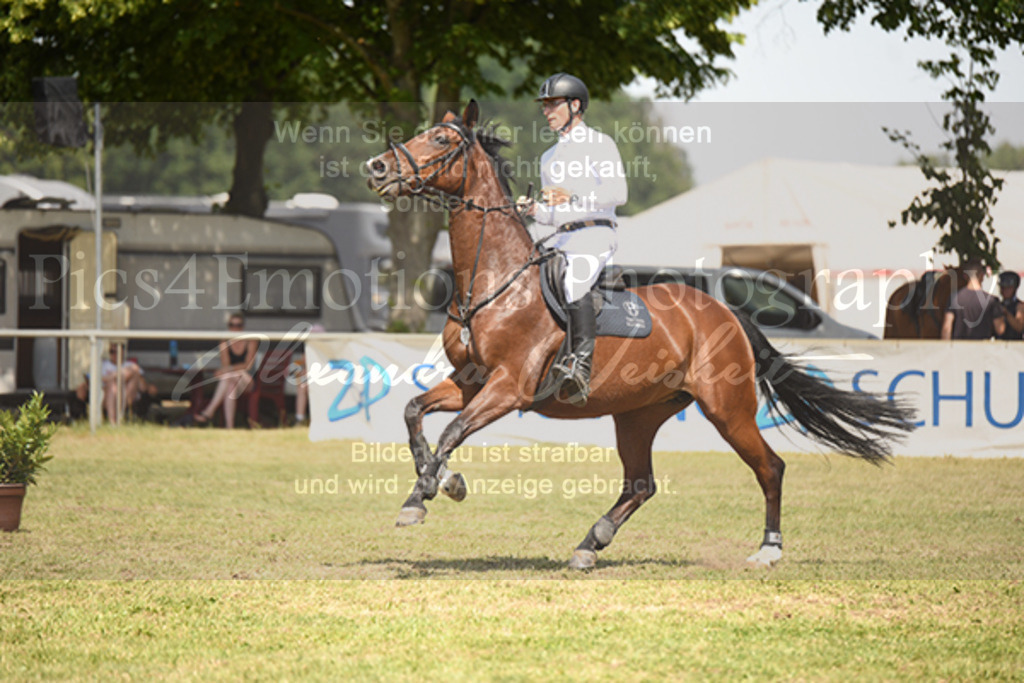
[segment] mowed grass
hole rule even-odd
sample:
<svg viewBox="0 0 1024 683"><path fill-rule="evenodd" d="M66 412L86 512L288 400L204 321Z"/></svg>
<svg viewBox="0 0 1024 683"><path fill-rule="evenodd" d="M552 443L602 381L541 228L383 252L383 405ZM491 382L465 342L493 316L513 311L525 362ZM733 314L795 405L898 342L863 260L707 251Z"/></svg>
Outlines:
<svg viewBox="0 0 1024 683"><path fill-rule="evenodd" d="M743 560L760 542L764 503L751 471L732 453L656 453L659 494L629 521L589 574L571 573L564 564L589 527L614 501L620 473L617 457L598 451L594 462L550 462L568 454L564 444L536 450L465 449L458 464L473 490L465 503L433 500L425 525L400 530L392 526L413 473L410 462L393 462L394 447L347 442L309 443L303 430L181 430L131 425L90 435L84 428L62 429L54 443L55 460L27 497L21 532L0 536L0 679L192 678L197 679L420 679L438 674L448 680L627 679L773 677L811 679L1020 679L1024 670L1024 587L1023 460L898 459L892 467L876 468L835 455L789 454L783 505L784 559L772 570L751 570Z"/></svg>

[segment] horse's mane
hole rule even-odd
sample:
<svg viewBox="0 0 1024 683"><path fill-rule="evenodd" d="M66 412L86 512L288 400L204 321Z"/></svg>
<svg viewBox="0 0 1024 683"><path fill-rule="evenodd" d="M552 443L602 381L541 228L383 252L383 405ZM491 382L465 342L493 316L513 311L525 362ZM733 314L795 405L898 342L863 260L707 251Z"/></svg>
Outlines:
<svg viewBox="0 0 1024 683"><path fill-rule="evenodd" d="M475 136L490 159L502 190L508 202L512 204L512 191L509 182L515 178L512 171L514 165L511 160L504 158L501 154L502 150L511 147L511 142L501 137L497 131L497 124L489 120L475 131Z"/></svg>

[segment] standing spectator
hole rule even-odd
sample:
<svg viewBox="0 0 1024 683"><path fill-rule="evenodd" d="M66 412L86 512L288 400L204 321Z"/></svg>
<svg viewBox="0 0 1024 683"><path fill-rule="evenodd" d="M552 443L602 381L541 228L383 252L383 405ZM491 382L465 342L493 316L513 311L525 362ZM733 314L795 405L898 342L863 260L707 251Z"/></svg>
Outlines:
<svg viewBox="0 0 1024 683"><path fill-rule="evenodd" d="M255 360L259 344L255 338L247 339L235 337L220 343L220 367L215 374L218 380L214 395L209 404L193 418L194 423L204 425L211 421L217 409L223 404L225 428L230 429L234 428L237 401L252 382L251 370ZM236 312L230 317L228 326L232 333L238 335L244 330L244 317Z"/></svg>
<svg viewBox="0 0 1024 683"><path fill-rule="evenodd" d="M1016 272L1002 272L999 277L1000 294L1002 299L1003 314L1007 328L997 338L1004 340L1024 340L1024 302L1019 301L1016 295L1020 284L1020 275Z"/></svg>
<svg viewBox="0 0 1024 683"><path fill-rule="evenodd" d="M306 424L310 420L307 414L308 402L308 382L306 362L306 358L304 354L302 361L302 367L296 379L295 422L296 426L301 426Z"/></svg>
<svg viewBox="0 0 1024 683"><path fill-rule="evenodd" d="M309 421L309 417L307 413L309 389L308 388L308 360L304 346L300 370L296 375L296 398L295 421L296 425L304 425ZM321 333L325 332L325 328L319 324L313 324L308 332L313 333Z"/></svg>
<svg viewBox="0 0 1024 683"><path fill-rule="evenodd" d="M982 282L985 272L985 267L981 259L970 259L963 265L963 271L968 278L968 283L957 294L951 308L946 312L942 329L942 339L965 339L982 340L989 339L996 335L1002 335L1006 328L1006 323L999 300L982 289Z"/></svg>

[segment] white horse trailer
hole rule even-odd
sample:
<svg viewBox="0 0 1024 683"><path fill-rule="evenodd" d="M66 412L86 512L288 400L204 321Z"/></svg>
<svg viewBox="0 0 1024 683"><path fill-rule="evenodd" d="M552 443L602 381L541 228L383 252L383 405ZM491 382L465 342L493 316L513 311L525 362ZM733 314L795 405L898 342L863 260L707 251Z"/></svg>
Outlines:
<svg viewBox="0 0 1024 683"><path fill-rule="evenodd" d="M320 324L328 331L385 330L389 315L387 277L391 256L387 216L377 204L340 204L325 195L298 196L291 202L273 202L264 219L217 214L211 200L202 198L105 197L103 212L102 278L96 283L93 199L81 190L67 184L9 175L0 181L0 329L94 329L97 305L102 309L104 329L222 331L230 314L239 311L246 315L248 331L284 332L300 324ZM89 341L56 336L31 339L0 336L0 395L29 390L67 391L79 383L88 367ZM210 342L168 339L133 340L127 352L146 368L188 364L210 349ZM447 265L446 239L434 250L440 267ZM428 325L439 330L445 315L435 310Z"/></svg>

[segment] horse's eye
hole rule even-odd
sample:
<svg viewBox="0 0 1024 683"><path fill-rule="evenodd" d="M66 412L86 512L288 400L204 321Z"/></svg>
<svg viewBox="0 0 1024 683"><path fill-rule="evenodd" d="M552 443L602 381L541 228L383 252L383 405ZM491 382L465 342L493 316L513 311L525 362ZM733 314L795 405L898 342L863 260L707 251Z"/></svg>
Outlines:
<svg viewBox="0 0 1024 683"><path fill-rule="evenodd" d="M444 147L449 146L450 142L449 137L443 134L439 134L434 137L434 143L440 146Z"/></svg>

